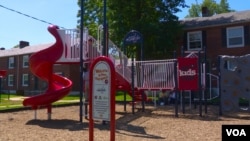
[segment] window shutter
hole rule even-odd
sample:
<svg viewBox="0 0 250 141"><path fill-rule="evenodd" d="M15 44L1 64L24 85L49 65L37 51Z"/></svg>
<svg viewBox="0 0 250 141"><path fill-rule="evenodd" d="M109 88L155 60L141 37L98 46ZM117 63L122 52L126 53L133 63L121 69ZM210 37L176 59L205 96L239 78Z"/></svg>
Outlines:
<svg viewBox="0 0 250 141"><path fill-rule="evenodd" d="M186 50L187 50L187 32L184 32L183 39L183 49Z"/></svg>
<svg viewBox="0 0 250 141"><path fill-rule="evenodd" d="M202 31L202 48L207 46L206 43L206 31Z"/></svg>
<svg viewBox="0 0 250 141"><path fill-rule="evenodd" d="M222 28L221 36L222 35L221 37L222 41L222 47L227 47L227 39L226 28Z"/></svg>
<svg viewBox="0 0 250 141"><path fill-rule="evenodd" d="M31 86L32 81L31 83L32 79L31 81L31 75L28 74L28 86Z"/></svg>
<svg viewBox="0 0 250 141"><path fill-rule="evenodd" d="M250 45L250 41L249 30L249 26L244 26L244 38L245 44L246 46Z"/></svg>
<svg viewBox="0 0 250 141"><path fill-rule="evenodd" d="M10 59L9 58L11 57L8 57L6 65L7 65L6 69L7 67L9 70L9 65Z"/></svg>
<svg viewBox="0 0 250 141"><path fill-rule="evenodd" d="M16 76L17 75L13 75L13 86L17 86L19 82L17 81ZM19 88L20 87L16 88L19 89Z"/></svg>
<svg viewBox="0 0 250 141"><path fill-rule="evenodd" d="M19 87L23 87L23 74L20 74L19 79L20 81L16 83L19 83Z"/></svg>
<svg viewBox="0 0 250 141"><path fill-rule="evenodd" d="M18 65L17 61L18 61L17 57L19 56L14 56L14 64L13 62L14 66L12 67L16 68L20 66L16 66Z"/></svg>

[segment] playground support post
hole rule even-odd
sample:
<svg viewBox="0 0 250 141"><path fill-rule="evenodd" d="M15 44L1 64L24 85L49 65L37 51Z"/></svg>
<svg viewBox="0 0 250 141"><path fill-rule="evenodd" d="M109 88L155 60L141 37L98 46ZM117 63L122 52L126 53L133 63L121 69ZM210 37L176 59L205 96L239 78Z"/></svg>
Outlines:
<svg viewBox="0 0 250 141"><path fill-rule="evenodd" d="M135 103L134 96L135 96L134 92L135 94L134 89L134 56L132 53L132 65L131 70L132 68L131 72L132 71L131 75L132 81L132 85L131 83L132 87L131 85L132 89L132 114L136 113L135 112L135 107L134 103L135 105L134 101Z"/></svg>
<svg viewBox="0 0 250 141"><path fill-rule="evenodd" d="M1 102L1 96L2 92L1 94L2 88L2 77L0 77L0 104Z"/></svg>
<svg viewBox="0 0 250 141"><path fill-rule="evenodd" d="M103 36L104 34L103 39L104 39L103 42L103 54L104 56L108 56L108 27L107 29L108 25L107 27L106 12L107 10L105 9L107 8L106 3L107 3L106 0L104 0L103 3Z"/></svg>
<svg viewBox="0 0 250 141"><path fill-rule="evenodd" d="M177 79L178 81L177 75L178 71L177 73L177 62L176 60L174 64L175 68L174 66L174 73L176 74L174 74L176 82L175 80L175 86L174 90L175 94L175 117L178 117L178 89L177 91L178 87L178 84ZM174 58L176 59L177 58L176 55L176 51L174 51Z"/></svg>
<svg viewBox="0 0 250 141"><path fill-rule="evenodd" d="M182 113L185 114L185 100L184 96L185 94L184 95L183 91L180 92L181 97L181 101L182 109Z"/></svg>
<svg viewBox="0 0 250 141"><path fill-rule="evenodd" d="M48 120L51 120L52 112L52 105L50 103L47 107L47 115L48 113L47 117L48 115Z"/></svg>
<svg viewBox="0 0 250 141"><path fill-rule="evenodd" d="M84 19L84 0L81 0L81 16L80 31L80 122L82 122L82 118L83 114L82 111L83 103L82 98L83 100L83 33L84 25L83 27L84 23L83 25Z"/></svg>
<svg viewBox="0 0 250 141"><path fill-rule="evenodd" d="M221 80L221 76L220 72L221 72L220 68L221 62L221 56L219 56L218 59L218 66L217 66L219 74L218 73L219 79L219 101L220 99L219 104L219 114L221 117L223 113L222 112L221 96L221 85L220 84Z"/></svg>
<svg viewBox="0 0 250 141"><path fill-rule="evenodd" d="M201 76L201 64L200 66L201 62L201 58L200 60L201 56L201 52L199 50L198 57L198 67L199 73L197 74L199 74L198 78L199 76L198 82L199 84L198 85L199 99L199 114L201 118L202 116L202 91Z"/></svg>
<svg viewBox="0 0 250 141"><path fill-rule="evenodd" d="M123 92L124 96L124 110L126 113L126 106L127 102L126 104L127 101L126 96L126 92L125 91Z"/></svg>
<svg viewBox="0 0 250 141"><path fill-rule="evenodd" d="M204 76L205 74L204 79L205 79L204 84L205 82L204 87L204 100L205 110L205 114L207 114L207 100L206 85L206 81L208 80L207 77L206 72L207 74L207 62L206 58L207 60L206 50L206 46L204 46L204 66L205 64L204 72Z"/></svg>
<svg viewBox="0 0 250 141"><path fill-rule="evenodd" d="M146 111L145 110L145 95L143 91L142 90L143 94L141 95L142 99L142 112Z"/></svg>

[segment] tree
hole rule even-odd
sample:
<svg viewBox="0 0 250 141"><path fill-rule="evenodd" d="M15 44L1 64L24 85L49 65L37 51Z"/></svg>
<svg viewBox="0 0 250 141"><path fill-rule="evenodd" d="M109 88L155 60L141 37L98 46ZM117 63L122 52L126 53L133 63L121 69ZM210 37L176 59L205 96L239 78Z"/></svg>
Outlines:
<svg viewBox="0 0 250 141"><path fill-rule="evenodd" d="M221 0L219 4L217 4L215 0L202 0L204 1L200 4L199 5L196 0L196 3L197 4L192 4L191 8L189 10L189 14L185 17L201 17L202 15L202 7L207 7L208 11L208 16L211 16L215 14L218 14L230 12L234 12L234 10L230 9L229 5L227 1L228 0Z"/></svg>
<svg viewBox="0 0 250 141"><path fill-rule="evenodd" d="M200 17L201 15L200 16L201 13L200 8L201 10L201 6L198 4L192 4L190 9L189 10L189 15L185 17Z"/></svg>
<svg viewBox="0 0 250 141"><path fill-rule="evenodd" d="M81 2L84 1L84 18L83 16L84 22L84 27L87 27L89 31L90 35L96 37L97 35L98 26L102 24L103 20L103 16L102 12L103 8L103 0L78 0L78 4L80 8L81 6ZM79 18L78 21L78 28L80 28L80 24L81 20L80 21L81 14L81 10L79 10L77 16Z"/></svg>
<svg viewBox="0 0 250 141"><path fill-rule="evenodd" d="M140 32L143 36L144 40L143 47L144 45L144 59L154 59L172 57L172 53L177 47L177 38L181 33L182 29L179 23L178 18L175 14L181 11L180 8L187 7L184 0L155 0L151 1L135 0L117 1L119 0L107 0L107 18L109 29L109 38L117 45L121 47L124 36L131 30L136 30ZM90 28L97 28L98 24L102 23L102 5L101 0L87 0L85 6L84 25ZM137 46L136 55L137 59L141 59L139 57L140 51ZM91 36L96 33L91 33L95 29L90 29Z"/></svg>
<svg viewBox="0 0 250 141"><path fill-rule="evenodd" d="M236 10L232 10L230 7L228 2L226 1L228 0L221 0L219 6L218 12L220 13L224 13L233 12Z"/></svg>

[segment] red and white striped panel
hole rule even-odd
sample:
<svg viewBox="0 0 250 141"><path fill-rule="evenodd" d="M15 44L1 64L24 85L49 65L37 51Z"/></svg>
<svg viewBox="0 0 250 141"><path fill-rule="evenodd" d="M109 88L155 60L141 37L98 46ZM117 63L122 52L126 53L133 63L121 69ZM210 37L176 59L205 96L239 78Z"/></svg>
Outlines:
<svg viewBox="0 0 250 141"><path fill-rule="evenodd" d="M174 89L175 85L175 64L174 59L170 59L172 60L164 60L144 61L138 61L136 62L137 74L137 87L140 89ZM139 68L139 72L138 70Z"/></svg>

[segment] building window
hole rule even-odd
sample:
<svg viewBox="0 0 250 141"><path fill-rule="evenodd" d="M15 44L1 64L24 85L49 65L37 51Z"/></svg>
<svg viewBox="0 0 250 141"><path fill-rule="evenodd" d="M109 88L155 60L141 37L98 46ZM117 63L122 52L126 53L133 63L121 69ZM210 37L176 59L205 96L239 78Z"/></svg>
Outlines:
<svg viewBox="0 0 250 141"><path fill-rule="evenodd" d="M29 56L28 55L24 55L23 58L23 68L27 68L29 65L29 61L28 63L29 60Z"/></svg>
<svg viewBox="0 0 250 141"><path fill-rule="evenodd" d="M201 50L202 48L202 32L200 31L196 31L198 32L188 32L188 40L187 38L188 42L188 50Z"/></svg>
<svg viewBox="0 0 250 141"><path fill-rule="evenodd" d="M12 75L8 75L8 86L13 86L14 84L14 76Z"/></svg>
<svg viewBox="0 0 250 141"><path fill-rule="evenodd" d="M240 27L235 27L227 28L227 47L231 48L234 47L243 47L244 45L244 29L241 25Z"/></svg>
<svg viewBox="0 0 250 141"><path fill-rule="evenodd" d="M28 82L29 78L28 80L29 77L28 74L23 74L22 79L22 86L28 86L29 82L28 84L29 80Z"/></svg>
<svg viewBox="0 0 250 141"><path fill-rule="evenodd" d="M9 57L9 63L8 61L9 66L8 64L9 68L10 69L14 68L14 57Z"/></svg>

